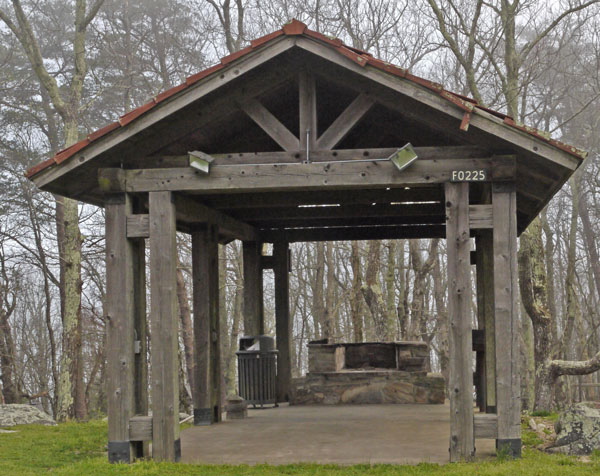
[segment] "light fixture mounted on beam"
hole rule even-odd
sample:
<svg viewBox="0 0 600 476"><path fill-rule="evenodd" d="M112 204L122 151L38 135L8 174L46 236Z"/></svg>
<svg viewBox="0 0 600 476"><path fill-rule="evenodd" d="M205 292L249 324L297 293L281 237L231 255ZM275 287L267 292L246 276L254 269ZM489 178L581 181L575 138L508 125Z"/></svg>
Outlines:
<svg viewBox="0 0 600 476"><path fill-rule="evenodd" d="M189 160L189 165L196 170L203 173L208 175L210 172L210 165L215 159L211 156L207 154L200 151L192 151L188 152Z"/></svg>
<svg viewBox="0 0 600 476"><path fill-rule="evenodd" d="M411 165L414 161L418 159L418 156L409 142L406 145L399 149L395 152L388 158L400 172L404 170Z"/></svg>

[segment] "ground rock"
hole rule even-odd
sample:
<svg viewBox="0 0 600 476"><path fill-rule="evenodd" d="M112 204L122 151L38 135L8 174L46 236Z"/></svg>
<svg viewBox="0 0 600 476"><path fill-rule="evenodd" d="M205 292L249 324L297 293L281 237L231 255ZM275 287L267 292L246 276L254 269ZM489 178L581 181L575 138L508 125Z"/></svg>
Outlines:
<svg viewBox="0 0 600 476"><path fill-rule="evenodd" d="M553 452L575 455L586 455L592 453L593 450L600 449L600 404L592 402L583 402L571 406L568 409L561 413L555 425L557 437L552 449Z"/></svg>
<svg viewBox="0 0 600 476"><path fill-rule="evenodd" d="M56 425L53 419L47 414L34 406L26 404L4 404L0 406L0 427L10 427L18 425L33 424L52 425Z"/></svg>

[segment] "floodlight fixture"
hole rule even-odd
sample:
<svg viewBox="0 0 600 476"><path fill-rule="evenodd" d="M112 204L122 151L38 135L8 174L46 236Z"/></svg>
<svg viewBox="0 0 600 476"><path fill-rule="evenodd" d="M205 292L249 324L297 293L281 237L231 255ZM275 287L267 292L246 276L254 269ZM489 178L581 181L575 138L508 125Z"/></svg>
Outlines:
<svg viewBox="0 0 600 476"><path fill-rule="evenodd" d="M210 164L214 161L213 157L203 152L199 151L192 151L188 152L189 160L189 166L200 172L208 175L210 172Z"/></svg>
<svg viewBox="0 0 600 476"><path fill-rule="evenodd" d="M399 149L395 152L388 158L400 172L404 170L411 165L414 161L418 159L418 156L410 143L407 143L406 145Z"/></svg>

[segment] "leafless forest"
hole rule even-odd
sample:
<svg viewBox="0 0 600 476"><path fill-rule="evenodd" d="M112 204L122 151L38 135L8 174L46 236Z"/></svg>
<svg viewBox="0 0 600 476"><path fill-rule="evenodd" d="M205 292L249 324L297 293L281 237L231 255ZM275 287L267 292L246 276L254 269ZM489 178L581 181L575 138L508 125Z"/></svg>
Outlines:
<svg viewBox="0 0 600 476"><path fill-rule="evenodd" d="M600 6L593 0L211 0L0 0L0 398L7 403L37 401L60 420L98 416L105 413L104 210L38 191L24 176L24 171L170 87L296 17L310 27L437 82L567 142L590 151L585 164L520 238L519 271L521 298L523 407L547 408L583 398L600 398L598 371L600 367L600 164ZM307 341L328 336L339 341L424 340L431 345L431 368L448 372L445 240L398 240L388 241L295 244L292 249L290 307L293 318L293 374L305 373ZM234 242L220 248L222 356L225 383L230 392L236 385L235 353L238 336L243 335L241 243ZM182 407L189 406L189 376L191 372L190 243L181 235L177 280L180 318L180 374ZM265 271L265 320L267 333L274 333L273 275Z"/></svg>

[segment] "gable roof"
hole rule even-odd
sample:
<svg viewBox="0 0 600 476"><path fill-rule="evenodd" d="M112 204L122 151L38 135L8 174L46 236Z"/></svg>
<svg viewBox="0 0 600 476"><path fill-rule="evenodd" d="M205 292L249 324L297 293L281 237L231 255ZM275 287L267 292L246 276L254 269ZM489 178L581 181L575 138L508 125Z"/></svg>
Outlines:
<svg viewBox="0 0 600 476"><path fill-rule="evenodd" d="M490 109L477 103L474 99L446 90L442 85L414 75L407 70L373 57L370 53L345 45L339 38L331 38L318 32L309 29L306 24L294 19L278 30L250 42L250 45L239 51L222 58L219 63L187 78L183 83L157 95L149 102L127 113L114 122L90 134L84 139L59 152L54 156L32 167L26 172L26 176L31 179L46 169L59 166L73 156L95 142L114 131L124 127L146 114L159 104L180 93L184 92L204 78L217 74L225 67L254 51L264 48L278 38L284 36L292 37L301 36L317 41L342 56L362 67L371 66L385 73L404 79L427 89L465 112L459 128L466 131L473 114L483 113L492 115L502 120L505 125L523 132L538 140L546 143L582 161L588 155L585 151L551 138L548 134L531 127L520 124L508 115Z"/></svg>

